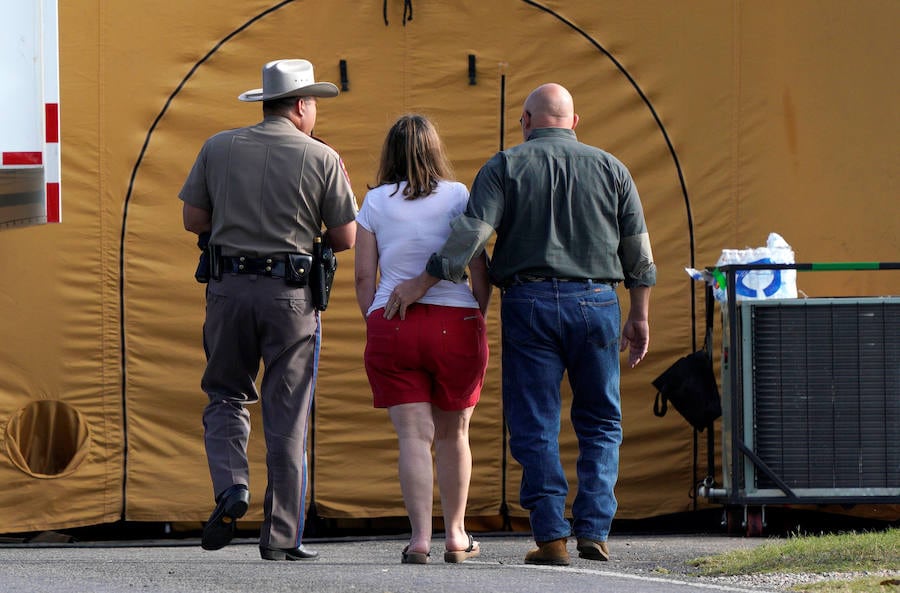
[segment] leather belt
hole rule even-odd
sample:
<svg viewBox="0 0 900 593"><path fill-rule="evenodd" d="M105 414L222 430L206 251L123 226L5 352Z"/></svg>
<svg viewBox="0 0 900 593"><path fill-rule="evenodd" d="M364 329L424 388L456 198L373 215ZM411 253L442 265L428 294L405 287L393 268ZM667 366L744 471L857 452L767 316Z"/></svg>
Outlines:
<svg viewBox="0 0 900 593"><path fill-rule="evenodd" d="M553 282L551 281L579 283L591 282L595 284L604 284L616 287L619 281L615 280L586 278L560 277L551 277L528 274L516 274L504 284L503 288L518 284L542 282Z"/></svg>
<svg viewBox="0 0 900 593"><path fill-rule="evenodd" d="M253 257L241 256L222 256L223 272L228 273L250 274L270 276L276 278L284 278L286 270L284 256Z"/></svg>

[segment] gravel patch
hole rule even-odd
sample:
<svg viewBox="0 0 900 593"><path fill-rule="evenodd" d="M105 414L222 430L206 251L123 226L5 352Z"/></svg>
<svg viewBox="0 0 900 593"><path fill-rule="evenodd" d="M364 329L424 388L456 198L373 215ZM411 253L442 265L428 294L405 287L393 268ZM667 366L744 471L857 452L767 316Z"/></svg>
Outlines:
<svg viewBox="0 0 900 593"><path fill-rule="evenodd" d="M833 581L848 581L869 577L900 578L900 572L892 571L864 571L860 572L835 572L813 573L765 573L735 576L709 576L697 577L702 582L763 590L790 591L794 586Z"/></svg>
<svg viewBox="0 0 900 593"><path fill-rule="evenodd" d="M761 573L746 575L720 576L702 576L698 568L690 564L693 559L715 555L735 550L749 550L772 540L765 538L749 538L708 535L688 536L625 536L611 540L611 547L614 552L613 561L608 564L615 570L649 576L663 576L694 583L698 582L763 591L790 591L793 586L826 581L850 580L875 576L900 579L900 570L808 573Z"/></svg>

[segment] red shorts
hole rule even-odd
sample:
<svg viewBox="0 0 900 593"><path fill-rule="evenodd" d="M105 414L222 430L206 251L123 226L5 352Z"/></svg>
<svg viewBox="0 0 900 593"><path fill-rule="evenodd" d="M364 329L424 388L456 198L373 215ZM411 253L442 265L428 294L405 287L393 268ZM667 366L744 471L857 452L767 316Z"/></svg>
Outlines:
<svg viewBox="0 0 900 593"><path fill-rule="evenodd" d="M488 350L485 320L478 309L453 307L416 303L407 309L406 319L402 320L397 315L391 320L384 319L384 308L373 311L367 319L367 341L364 358L366 371L374 396L374 407L381 408L413 402L430 402L442 410L449 411L461 410L475 405L479 399L488 360Z"/></svg>

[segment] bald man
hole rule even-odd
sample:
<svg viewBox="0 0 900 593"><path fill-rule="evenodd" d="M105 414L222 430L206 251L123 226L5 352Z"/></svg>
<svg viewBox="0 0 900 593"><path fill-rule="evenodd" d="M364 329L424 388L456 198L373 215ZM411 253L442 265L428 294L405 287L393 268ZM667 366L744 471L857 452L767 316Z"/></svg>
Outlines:
<svg viewBox="0 0 900 593"><path fill-rule="evenodd" d="M619 351L628 351L629 366L633 368L646 356L649 343L649 294L657 276L639 195L628 169L610 153L579 142L574 131L579 121L570 92L553 83L537 87L525 100L520 121L525 143L494 155L475 177L466 211L451 223L452 233L439 253L432 255L423 273L397 286L388 301L388 316L401 315L440 279L463 281L468 260L480 253L493 233L497 234L490 267L491 281L501 288L503 406L510 437L510 451L523 468L519 501L529 512L536 547L525 555L525 564L569 565L568 536L575 535L580 558L609 560L607 540L617 504L613 491L617 479L621 428ZM571 420L581 449L576 468L579 488L572 507L573 523L564 517L568 485L560 458L558 442L561 410L560 385L566 371L573 393ZM630 311L622 327L616 287L621 282L630 293Z"/></svg>

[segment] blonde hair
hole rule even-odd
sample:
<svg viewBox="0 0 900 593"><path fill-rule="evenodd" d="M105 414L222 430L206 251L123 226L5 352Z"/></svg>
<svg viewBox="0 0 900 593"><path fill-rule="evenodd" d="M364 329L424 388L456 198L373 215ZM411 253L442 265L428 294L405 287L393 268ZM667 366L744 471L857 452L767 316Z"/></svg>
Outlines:
<svg viewBox="0 0 900 593"><path fill-rule="evenodd" d="M393 183L398 186L405 180L407 184L402 193L406 199L411 200L427 196L434 192L439 181L452 179L453 173L442 142L433 124L424 116L417 114L408 114L400 117L389 130L383 146L375 186Z"/></svg>

